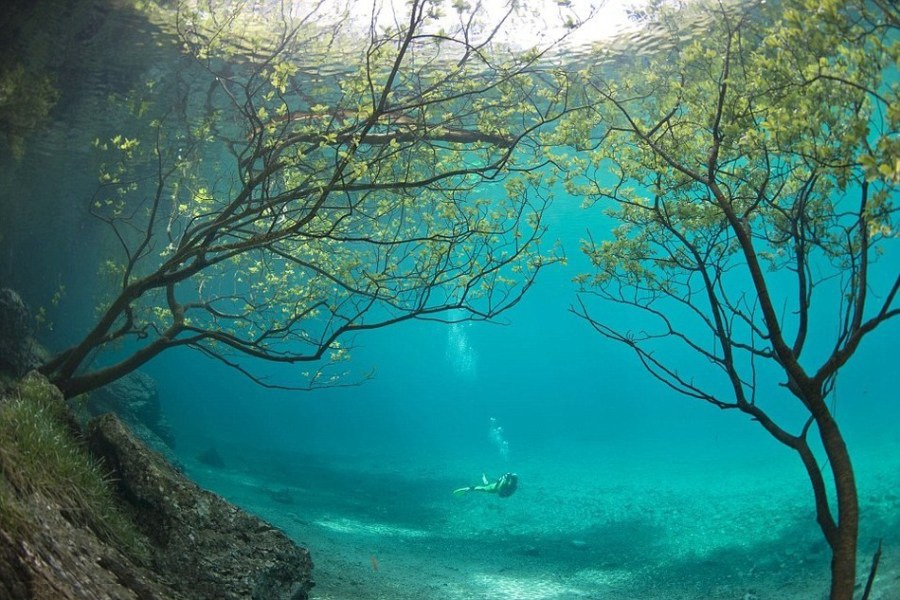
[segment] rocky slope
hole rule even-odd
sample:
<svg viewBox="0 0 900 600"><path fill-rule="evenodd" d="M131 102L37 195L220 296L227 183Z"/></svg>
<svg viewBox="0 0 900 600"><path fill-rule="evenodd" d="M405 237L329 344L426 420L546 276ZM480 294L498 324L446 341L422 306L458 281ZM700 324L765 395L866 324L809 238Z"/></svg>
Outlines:
<svg viewBox="0 0 900 600"><path fill-rule="evenodd" d="M113 482L113 498L136 531L134 542L124 545L110 538L101 520L71 502L80 496L69 481L39 486L24 485L14 451L0 447L0 600L50 599L181 600L230 599L301 600L308 598L312 565L308 552L294 544L280 531L193 484L159 455L147 449L113 414L92 419L78 447L102 462ZM0 413L15 402L20 407L36 394L58 404L64 402L56 389L35 373L30 373L19 387L0 400ZM0 439L0 443L11 445L15 440L15 429L9 437ZM70 421L63 432L76 426Z"/></svg>

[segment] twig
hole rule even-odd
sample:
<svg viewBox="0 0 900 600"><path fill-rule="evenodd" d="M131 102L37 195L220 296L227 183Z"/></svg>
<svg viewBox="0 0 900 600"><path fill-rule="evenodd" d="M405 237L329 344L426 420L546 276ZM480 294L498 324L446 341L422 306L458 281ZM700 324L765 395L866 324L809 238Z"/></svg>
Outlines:
<svg viewBox="0 0 900 600"><path fill-rule="evenodd" d="M876 574L882 551L882 540L880 540L876 551L873 556L872 563L866 584L861 600L867 600L869 596Z"/></svg>

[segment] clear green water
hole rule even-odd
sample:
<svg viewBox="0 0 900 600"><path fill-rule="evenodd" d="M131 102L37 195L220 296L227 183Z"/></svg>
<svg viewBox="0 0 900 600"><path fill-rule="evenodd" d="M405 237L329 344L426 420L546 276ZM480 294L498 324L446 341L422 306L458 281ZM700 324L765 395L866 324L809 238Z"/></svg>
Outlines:
<svg viewBox="0 0 900 600"><path fill-rule="evenodd" d="M571 261L545 271L522 303L506 315L504 325L412 323L358 336L350 369L359 376L375 368L377 377L361 386L306 393L265 390L203 356L180 351L167 353L145 367L157 380L164 409L179 442L175 452L195 481L271 521L310 549L317 567L314 598L526 598L810 598L825 591L829 554L814 521L811 493L799 461L747 418L677 396L647 376L629 352L598 337L568 310L575 300L571 279L586 267L577 249L588 224L577 199L561 196L549 211L551 239L559 239ZM142 31L112 20L101 33L80 42L81 53L67 59L56 46L55 68L68 75L69 86L48 130L35 135L22 162L3 156L0 283L18 288L33 305L43 305L61 282L68 291L45 341L59 346L78 338L92 318L96 266L113 248L103 229L83 211L93 189L97 164L84 149L89 140L103 132L102 99L111 90L127 88L135 54L116 52ZM900 545L900 404L896 402L897 327L888 326L868 340L839 378L835 403L857 469L862 517L860 548L863 569L879 538L885 539L882 599L899 592L897 552ZM451 490L511 471L521 476L520 490L508 500L476 495L453 497ZM226 467L214 470L196 459L209 447L222 454ZM165 69L171 56L144 54L141 68ZM702 377L708 365L688 362L681 366Z"/></svg>

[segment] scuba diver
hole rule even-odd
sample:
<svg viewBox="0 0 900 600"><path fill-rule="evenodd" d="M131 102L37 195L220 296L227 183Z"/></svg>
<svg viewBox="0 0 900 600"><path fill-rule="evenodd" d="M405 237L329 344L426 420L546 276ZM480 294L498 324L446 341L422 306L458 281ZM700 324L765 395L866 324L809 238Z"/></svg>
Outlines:
<svg viewBox="0 0 900 600"><path fill-rule="evenodd" d="M518 483L518 476L513 473L506 473L497 480L490 484L485 474L482 477L483 485L477 485L460 488L453 491L453 495L459 495L466 492L475 491L491 493L497 494L500 498L506 498L512 495L516 491Z"/></svg>

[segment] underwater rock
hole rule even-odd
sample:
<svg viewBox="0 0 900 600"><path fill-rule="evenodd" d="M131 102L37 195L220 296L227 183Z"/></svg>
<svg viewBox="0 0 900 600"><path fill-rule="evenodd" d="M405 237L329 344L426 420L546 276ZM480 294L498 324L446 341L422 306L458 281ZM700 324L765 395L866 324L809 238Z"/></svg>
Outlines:
<svg viewBox="0 0 900 600"><path fill-rule="evenodd" d="M68 432L78 429L75 421L68 418L62 394L41 375L34 371L18 382L16 394L0 404L0 424L0 570L0 599L5 600L113 600L186 600L190 597L170 588L166 577L149 569L145 563L142 539L126 539L118 535L125 531L111 525L109 507L97 494L98 487L92 487L85 470L90 461L74 435L61 442ZM39 463L31 460L34 451L40 455ZM95 473L93 482L102 482L100 473ZM9 432L28 433L20 436Z"/></svg>
<svg viewBox="0 0 900 600"><path fill-rule="evenodd" d="M115 495L98 495L101 472L86 473L91 463L83 445L77 422L71 418L61 393L39 373L33 372L18 382L16 394L0 399L0 528L0 600L238 600L303 600L309 597L311 563L308 553L272 527L198 487L177 473L161 456L147 449L112 413L91 421L87 442L116 478ZM40 464L30 460L36 451L42 457ZM121 510L109 503L119 500ZM20 429L30 433L19 437Z"/></svg>
<svg viewBox="0 0 900 600"><path fill-rule="evenodd" d="M152 377L139 371L135 371L89 394L86 403L87 412L92 416L99 416L108 412L115 412L135 434L154 449L163 453L171 460L167 450L175 447L175 439L170 426L161 409L157 385Z"/></svg>
<svg viewBox="0 0 900 600"><path fill-rule="evenodd" d="M28 503L29 518L37 528L23 536L12 536L0 527L0 598L12 600L37 600L47 598L62 600L132 599L143 600L189 600L191 596L182 594L170 588L163 577L140 565L109 544L102 541L89 530L75 525L66 515L66 508L55 504L52 498L34 496Z"/></svg>
<svg viewBox="0 0 900 600"><path fill-rule="evenodd" d="M197 486L178 473L160 456L144 447L113 414L106 414L91 421L88 426L87 439L92 452L112 469L120 497L127 503L136 523L158 549L153 558L155 570L167 575L179 592L195 600L304 600L313 584L310 578L312 565L308 552L294 544L280 531Z"/></svg>
<svg viewBox="0 0 900 600"><path fill-rule="evenodd" d="M0 598L12 600L40 600L46 598L62 600L134 599L141 600L189 600L191 596L182 594L170 588L164 577L138 564L108 543L102 541L90 530L73 523L66 507L56 504L53 498L36 495L28 500L29 519L36 528L23 535L11 535L0 527Z"/></svg>
<svg viewBox="0 0 900 600"><path fill-rule="evenodd" d="M17 292L9 288L1 288L0 293L0 371L4 371L16 376L21 376L40 364L40 356L39 351L33 339L33 330L31 313L26 305Z"/></svg>
<svg viewBox="0 0 900 600"><path fill-rule="evenodd" d="M21 547L21 542L15 540L5 531L0 528L0 598L29 598L30 574L26 563L17 551L17 547Z"/></svg>
<svg viewBox="0 0 900 600"><path fill-rule="evenodd" d="M210 447L205 450L197 454L197 460L202 463L213 468L220 469L225 467L225 461L219 452L214 447Z"/></svg>

